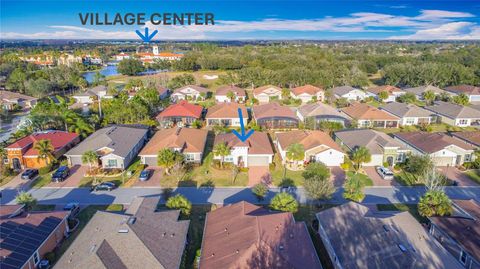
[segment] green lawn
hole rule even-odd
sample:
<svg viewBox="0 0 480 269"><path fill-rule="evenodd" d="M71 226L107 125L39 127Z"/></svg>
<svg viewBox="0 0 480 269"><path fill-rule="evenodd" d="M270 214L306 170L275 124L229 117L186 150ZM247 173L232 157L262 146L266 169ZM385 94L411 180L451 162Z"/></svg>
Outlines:
<svg viewBox="0 0 480 269"><path fill-rule="evenodd" d="M32 188L40 188L47 185L51 182L52 173L48 173L48 174L41 175L37 177L33 183L31 185Z"/></svg>
<svg viewBox="0 0 480 269"><path fill-rule="evenodd" d="M2 186L11 181L14 177L15 176L11 176L3 177L5 176L0 176L0 186Z"/></svg>
<svg viewBox="0 0 480 269"><path fill-rule="evenodd" d="M127 168L125 172L120 175L112 177L103 177L97 176L97 183L108 181L114 182L117 186L122 187L131 185L139 176L145 165L141 164L141 160L138 156L135 161ZM93 185L94 177L85 177L79 182L79 187L89 187ZM129 171L131 174L130 178L128 175Z"/></svg>
<svg viewBox="0 0 480 269"><path fill-rule="evenodd" d="M396 203L392 204L377 204L377 209L380 211L407 211L416 219L421 223L427 223L428 219L427 218L420 215L418 211L417 204L409 204Z"/></svg>
<svg viewBox="0 0 480 269"><path fill-rule="evenodd" d="M471 179L477 183L480 184L480 170L468 170L470 171L466 171L465 174Z"/></svg>
<svg viewBox="0 0 480 269"><path fill-rule="evenodd" d="M373 182L372 181L367 175L359 173L356 174L352 171L347 171L346 173L346 177L349 178L354 178L358 180L362 183L363 186L373 186Z"/></svg>
<svg viewBox="0 0 480 269"><path fill-rule="evenodd" d="M33 211L53 211L55 209L55 205L49 205L37 204L30 210Z"/></svg>
<svg viewBox="0 0 480 269"><path fill-rule="evenodd" d="M303 171L295 171L287 169L286 170L279 157L277 153L274 157L274 163L275 165L273 169L269 169L273 180L273 184L276 186L303 186L304 179L302 175Z"/></svg>
<svg viewBox="0 0 480 269"><path fill-rule="evenodd" d="M187 186L192 187L207 186L211 187L216 186L216 187L225 186L246 186L248 183L248 172L244 171L239 173L234 181L232 169L230 168L219 169L211 167L207 169L203 164L202 166L193 167L190 171L174 171L169 175L164 175L160 181L160 185L163 187L175 187L180 186L184 187Z"/></svg>
<svg viewBox="0 0 480 269"><path fill-rule="evenodd" d="M421 183L417 183L418 180L416 176L412 174L405 171L398 172L400 173L395 174L395 180L399 183L404 186L422 186L423 184Z"/></svg>
<svg viewBox="0 0 480 269"><path fill-rule="evenodd" d="M52 265L62 256L87 224L89 221L98 210L111 211L115 212L119 211L123 211L123 205L119 204L112 204L110 205L91 205L81 210L77 217L80 221L79 225L75 231L71 233L69 237L64 240L61 244L55 251L55 261L51 261Z"/></svg>

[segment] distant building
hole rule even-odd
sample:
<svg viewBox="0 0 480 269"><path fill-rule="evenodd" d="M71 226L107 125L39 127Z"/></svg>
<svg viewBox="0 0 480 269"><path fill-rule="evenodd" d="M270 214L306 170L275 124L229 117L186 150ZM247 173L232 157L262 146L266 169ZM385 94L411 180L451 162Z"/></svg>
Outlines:
<svg viewBox="0 0 480 269"><path fill-rule="evenodd" d="M217 125L227 127L240 127L241 125L239 116L238 109L241 109L242 113L242 117L243 123L246 126L248 122L248 113L245 106L240 104L234 103L220 103L216 105L209 108L205 117L208 126Z"/></svg>
<svg viewBox="0 0 480 269"><path fill-rule="evenodd" d="M480 131L467 131L463 132L455 132L451 133L451 135L466 142L467 143L475 147L479 147L480 149Z"/></svg>
<svg viewBox="0 0 480 269"><path fill-rule="evenodd" d="M108 89L107 87L103 85L99 85L92 88L90 88L83 92L76 92L71 98L75 99L76 103L85 104L91 104L93 103L95 99L110 99L114 97L114 96L108 93Z"/></svg>
<svg viewBox="0 0 480 269"><path fill-rule="evenodd" d="M450 95L453 95L437 87L430 85L426 85L428 86L422 86L410 88L404 88L403 91L414 94L418 100L424 100L424 93L428 91L433 92L436 96L442 94L446 93Z"/></svg>
<svg viewBox="0 0 480 269"><path fill-rule="evenodd" d="M130 56L127 54L123 52L120 53L114 56L117 61L121 61L126 59L130 59Z"/></svg>
<svg viewBox="0 0 480 269"><path fill-rule="evenodd" d="M399 121L400 126L406 126L417 125L430 124L434 115L434 113L430 111L424 109L413 104L399 103L395 102L391 102L380 107L380 109L385 111L395 116L400 118L400 123Z"/></svg>
<svg viewBox="0 0 480 269"><path fill-rule="evenodd" d="M342 111L350 117L356 120L359 128L398 128L400 118L377 108L363 103L355 103L347 107L343 108L342 107Z"/></svg>
<svg viewBox="0 0 480 269"><path fill-rule="evenodd" d="M436 122L438 123L442 122L454 126L464 127L471 126L480 126L480 111L468 106L463 106L447 102L437 101L432 105L424 108L431 111L436 114Z"/></svg>
<svg viewBox="0 0 480 269"><path fill-rule="evenodd" d="M305 103L313 101L323 102L324 100L324 91L322 88L311 85L305 85L303 86L292 88L290 93L292 98L296 99L300 99L303 103Z"/></svg>
<svg viewBox="0 0 480 269"><path fill-rule="evenodd" d="M367 96L367 94L363 91L359 89L351 87L352 86L341 86L339 87L335 87L331 89L332 94L333 93L334 97L338 99L340 98L344 98L348 100L349 101L359 101L364 100Z"/></svg>
<svg viewBox="0 0 480 269"><path fill-rule="evenodd" d="M245 102L246 98L246 91L243 89L235 86L231 86L229 85L227 86L223 86L218 88L215 93L215 100L218 102L231 102L233 101L241 103ZM233 100L227 96L230 91L234 94Z"/></svg>
<svg viewBox="0 0 480 269"><path fill-rule="evenodd" d="M457 85L459 86L454 86L446 87L445 90L449 92L453 93L457 95L462 94L462 93L468 96L469 100L469 102L476 102L476 103L480 102L480 88L479 86L467 85Z"/></svg>
<svg viewBox="0 0 480 269"><path fill-rule="evenodd" d="M187 236L189 224L189 220L179 220L180 210L172 210L156 211L160 198L156 197L146 198L136 198L129 206L126 213L98 211L95 214L54 266L58 268L83 269L87 268L124 269L147 269L151 268L174 269L180 268L183 254L187 241Z"/></svg>
<svg viewBox="0 0 480 269"><path fill-rule="evenodd" d="M171 95L171 99L174 101L185 100L191 100L195 101L200 100L204 100L210 92L210 90L206 88L200 86L192 85L188 85L183 87L182 87L175 90L174 91Z"/></svg>
<svg viewBox="0 0 480 269"><path fill-rule="evenodd" d="M200 120L203 115L203 107L198 105L191 104L184 100L183 100L175 104L172 104L163 111L156 116L156 118L161 124L165 125L170 123L175 125L180 123L183 125L190 125L196 120Z"/></svg>
<svg viewBox="0 0 480 269"><path fill-rule="evenodd" d="M385 268L392 269L420 268L425 269L461 269L461 265L440 245L436 244L435 240L409 212L381 212L370 209L366 206L352 202L344 204L322 211L316 214L319 225L319 234L334 268L341 269Z"/></svg>
<svg viewBox="0 0 480 269"><path fill-rule="evenodd" d="M282 89L279 87L271 85L266 85L253 89L253 97L259 101L259 103L267 103L274 100L281 100L282 98Z"/></svg>
<svg viewBox="0 0 480 269"><path fill-rule="evenodd" d="M302 222L296 222L291 212L274 212L246 202L241 202L224 206L208 213L206 218L199 264L199 269L236 268L248 268L252 269L275 268L321 269L322 266L310 237L306 224Z"/></svg>
<svg viewBox="0 0 480 269"><path fill-rule="evenodd" d="M382 101L385 102L389 103L391 102L395 102L396 98L406 93L406 92L394 86L388 85L381 85L383 86L379 86L368 88L366 91L368 95L374 97L376 100L380 101L379 94L382 92L386 92L388 97L384 100Z"/></svg>
<svg viewBox="0 0 480 269"><path fill-rule="evenodd" d="M345 126L347 126L351 118L339 109L333 107L323 103L319 103L306 104L299 107L296 112L299 119L304 123L307 128L312 129L319 129L321 121L337 122Z"/></svg>

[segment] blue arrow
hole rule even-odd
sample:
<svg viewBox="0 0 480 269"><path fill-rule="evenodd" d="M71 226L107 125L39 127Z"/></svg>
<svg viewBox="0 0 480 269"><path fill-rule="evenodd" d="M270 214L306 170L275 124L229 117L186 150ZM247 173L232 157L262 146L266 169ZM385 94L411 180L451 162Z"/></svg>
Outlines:
<svg viewBox="0 0 480 269"><path fill-rule="evenodd" d="M247 134L245 134L245 128L243 120L242 111L239 107L238 112L240 121L241 129L241 134L240 134L235 130L231 131L243 142L245 142L254 132L254 130L249 130Z"/></svg>
<svg viewBox="0 0 480 269"><path fill-rule="evenodd" d="M149 30L147 26L144 30L144 34L143 34L138 30L136 30L137 35L145 42L150 42L151 40L158 32L157 30L153 31L153 32L150 36L149 34Z"/></svg>

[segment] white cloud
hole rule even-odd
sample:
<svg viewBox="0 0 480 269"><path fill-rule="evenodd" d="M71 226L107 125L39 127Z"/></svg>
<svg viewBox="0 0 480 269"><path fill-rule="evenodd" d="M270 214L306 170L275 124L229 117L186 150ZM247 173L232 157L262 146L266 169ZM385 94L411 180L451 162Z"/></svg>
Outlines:
<svg viewBox="0 0 480 269"><path fill-rule="evenodd" d="M148 22L144 27L160 31L154 39L167 40L181 39L185 40L222 39L227 36L231 39L255 37L260 38L258 32L270 32L269 36L282 31L303 32L302 36L313 38L318 38L320 32L347 33L381 32L385 33L398 31L413 33L401 36L397 35L390 37L396 39L478 39L478 33L479 25L473 22L457 21L460 19L474 17L472 13L438 10L421 10L419 16L403 16L380 13L364 12L353 13L348 16L340 17L327 17L315 19L299 19L295 20L275 18L252 21L216 20L215 25L203 26L156 26ZM2 33L2 38L59 39L136 39L135 29L122 31L110 31L70 25L53 25L48 27L55 30L51 32L45 31L30 34L9 32Z"/></svg>

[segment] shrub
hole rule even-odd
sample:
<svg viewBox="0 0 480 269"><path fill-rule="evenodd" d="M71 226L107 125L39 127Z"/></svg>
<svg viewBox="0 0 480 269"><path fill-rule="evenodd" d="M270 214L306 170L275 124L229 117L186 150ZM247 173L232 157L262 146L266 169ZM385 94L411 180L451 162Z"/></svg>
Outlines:
<svg viewBox="0 0 480 269"><path fill-rule="evenodd" d="M431 190L424 194L420 199L418 206L418 210L420 215L425 217L438 216L450 215L453 210L451 201L447 195L443 191L439 190Z"/></svg>
<svg viewBox="0 0 480 269"><path fill-rule="evenodd" d="M286 212L290 212L294 213L298 211L298 203L295 198L291 195L287 193L277 193L272 199L270 203L270 208L274 209L272 210L277 210Z"/></svg>
<svg viewBox="0 0 480 269"><path fill-rule="evenodd" d="M47 259L50 263L51 264L56 260L56 256L55 252L51 251L53 252L50 252L46 253L44 257L46 258L44 259Z"/></svg>
<svg viewBox="0 0 480 269"><path fill-rule="evenodd" d="M17 204L24 205L27 211L30 210L36 205L37 201L32 195L32 194L22 191L15 197L15 200Z"/></svg>
<svg viewBox="0 0 480 269"><path fill-rule="evenodd" d="M350 200L357 202L361 202L365 197L365 195L363 192L363 185L358 179L351 177L346 180L346 181L343 186L344 188L343 198Z"/></svg>
<svg viewBox="0 0 480 269"><path fill-rule="evenodd" d="M180 194L174 195L176 196L171 197L167 200L166 205L169 208L174 209L178 209L182 212L181 213L185 215L189 215L191 211L192 205L191 203L187 198Z"/></svg>
<svg viewBox="0 0 480 269"><path fill-rule="evenodd" d="M2 174L3 176L7 177L16 175L16 173L14 169L8 166L4 168Z"/></svg>
<svg viewBox="0 0 480 269"><path fill-rule="evenodd" d="M268 192L268 186L262 183L259 183L252 187L252 193L256 196L259 201L262 201L265 197Z"/></svg>

